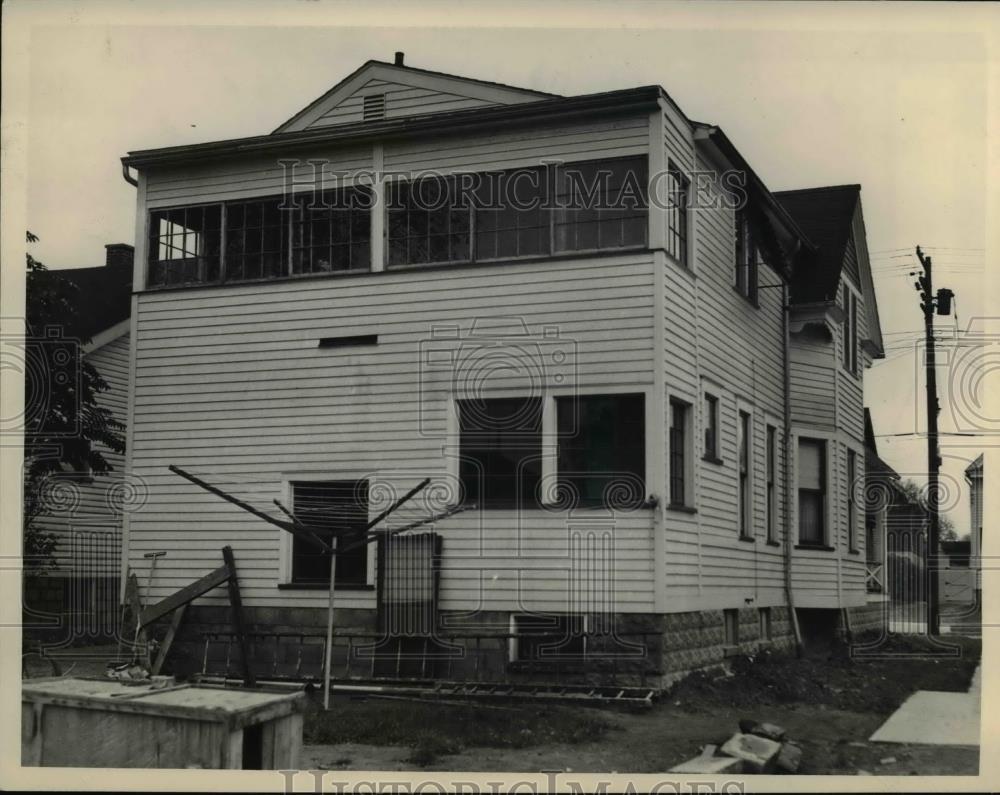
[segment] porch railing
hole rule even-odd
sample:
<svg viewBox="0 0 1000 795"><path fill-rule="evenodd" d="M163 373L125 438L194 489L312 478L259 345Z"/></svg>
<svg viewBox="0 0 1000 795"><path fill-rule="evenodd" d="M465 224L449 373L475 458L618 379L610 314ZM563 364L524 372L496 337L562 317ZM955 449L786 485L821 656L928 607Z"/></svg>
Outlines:
<svg viewBox="0 0 1000 795"><path fill-rule="evenodd" d="M883 593L885 588L884 577L885 568L884 564L880 561L866 561L866 589L868 593Z"/></svg>

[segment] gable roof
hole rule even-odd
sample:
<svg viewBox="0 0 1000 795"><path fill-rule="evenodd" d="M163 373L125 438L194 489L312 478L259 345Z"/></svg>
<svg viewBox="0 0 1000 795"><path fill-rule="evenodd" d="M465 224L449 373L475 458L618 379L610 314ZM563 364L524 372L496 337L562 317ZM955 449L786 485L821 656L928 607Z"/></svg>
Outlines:
<svg viewBox="0 0 1000 795"><path fill-rule="evenodd" d="M774 196L796 221L816 247L811 267L798 270L791 281L792 302L803 303L834 300L846 255L852 240L852 227L861 187L855 184L775 192Z"/></svg>
<svg viewBox="0 0 1000 795"><path fill-rule="evenodd" d="M965 470L965 472L970 478L978 475L981 477L983 473L983 454L980 454Z"/></svg>
<svg viewBox="0 0 1000 795"><path fill-rule="evenodd" d="M415 92L418 96L417 101L410 97L405 106L394 108L390 102L385 113L387 118L420 114L424 102L431 100L439 113L441 108L459 109L477 106L505 105L556 98L558 95L486 81L374 60L369 60L274 130L273 134L299 131L313 127L349 123L361 120L362 92L398 93Z"/></svg>

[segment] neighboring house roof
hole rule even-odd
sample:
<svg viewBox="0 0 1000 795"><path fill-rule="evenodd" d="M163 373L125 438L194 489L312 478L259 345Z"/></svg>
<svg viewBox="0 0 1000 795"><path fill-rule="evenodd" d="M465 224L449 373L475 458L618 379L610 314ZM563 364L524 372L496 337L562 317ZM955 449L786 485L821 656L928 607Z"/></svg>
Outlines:
<svg viewBox="0 0 1000 795"><path fill-rule="evenodd" d="M965 470L965 474L969 476L970 478L976 476L982 477L983 471L983 454L980 454Z"/></svg>
<svg viewBox="0 0 1000 795"><path fill-rule="evenodd" d="M847 251L852 238L852 225L861 185L842 185L817 188L775 192L774 196L792 216L817 248L811 268L799 270L791 282L792 301L803 303L832 300L836 294Z"/></svg>
<svg viewBox="0 0 1000 795"><path fill-rule="evenodd" d="M51 271L74 285L78 291L76 301L80 325L80 334L87 339L95 338L113 327L118 327L130 317L133 272L130 258L113 259L109 248L108 263L101 266Z"/></svg>

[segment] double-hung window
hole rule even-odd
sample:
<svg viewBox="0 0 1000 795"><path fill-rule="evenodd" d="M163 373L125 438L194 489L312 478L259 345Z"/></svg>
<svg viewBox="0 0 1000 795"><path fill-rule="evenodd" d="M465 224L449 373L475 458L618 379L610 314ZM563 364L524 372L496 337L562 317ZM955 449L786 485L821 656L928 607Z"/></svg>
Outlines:
<svg viewBox="0 0 1000 795"><path fill-rule="evenodd" d="M752 519L751 477L752 445L752 422L750 413L740 410L738 416L738 513L739 531L742 538L753 538Z"/></svg>
<svg viewBox="0 0 1000 795"><path fill-rule="evenodd" d="M683 266L689 266L688 238L690 180L671 162L668 167L667 245L667 253Z"/></svg>
<svg viewBox="0 0 1000 795"><path fill-rule="evenodd" d="M741 207L735 213L734 243L735 285L737 291L756 305L757 300L758 278L757 250L747 210Z"/></svg>
<svg viewBox="0 0 1000 795"><path fill-rule="evenodd" d="M847 512L848 546L850 551L858 551L857 527L857 513L856 491L858 487L857 481L857 455L855 451L848 449L847 454Z"/></svg>
<svg viewBox="0 0 1000 795"><path fill-rule="evenodd" d="M704 396L704 450L703 455L705 459L716 463L720 462L719 449L719 399L714 395L707 393Z"/></svg>
<svg viewBox="0 0 1000 795"><path fill-rule="evenodd" d="M542 430L542 402L540 398L495 398L462 400L458 402L460 430L460 457L459 472L465 500L482 508L536 507L540 501Z"/></svg>
<svg viewBox="0 0 1000 795"><path fill-rule="evenodd" d="M776 541L777 535L777 440L777 428L771 424L766 426L766 526L767 540L772 543Z"/></svg>
<svg viewBox="0 0 1000 795"><path fill-rule="evenodd" d="M557 462L559 483L570 493L577 504L585 506L601 505L628 510L638 507L645 500L645 428L644 395L640 394L588 395L557 398L558 453Z"/></svg>
<svg viewBox="0 0 1000 795"><path fill-rule="evenodd" d="M367 581L368 545L365 541L368 518L368 481L339 480L335 481L301 481L292 483L292 509L297 519L327 543L336 535L336 586L364 585ZM312 585L324 585L329 583L331 555L322 552L296 535L292 537L291 580L293 584Z"/></svg>
<svg viewBox="0 0 1000 795"><path fill-rule="evenodd" d="M669 453L669 502L672 507L691 507L690 478L688 472L688 464L691 457L689 449L690 441L689 422L691 406L686 402L672 398L670 402Z"/></svg>
<svg viewBox="0 0 1000 795"><path fill-rule="evenodd" d="M807 438L799 438L798 447L799 543L806 546L824 546L826 542L826 444L823 440Z"/></svg>
<svg viewBox="0 0 1000 795"><path fill-rule="evenodd" d="M843 326L842 353L843 366L849 372L856 375L858 366L858 306L857 295L845 285L843 288L844 292L844 306L845 318Z"/></svg>

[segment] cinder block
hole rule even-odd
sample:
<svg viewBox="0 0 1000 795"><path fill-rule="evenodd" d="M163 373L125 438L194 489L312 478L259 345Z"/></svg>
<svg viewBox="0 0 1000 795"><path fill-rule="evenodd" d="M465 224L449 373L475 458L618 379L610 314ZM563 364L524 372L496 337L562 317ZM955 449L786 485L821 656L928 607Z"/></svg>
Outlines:
<svg viewBox="0 0 1000 795"><path fill-rule="evenodd" d="M781 744L775 741L749 734L737 733L726 742L720 749L722 754L741 759L746 763L745 772L762 773L770 772L773 768L777 757L781 749Z"/></svg>

